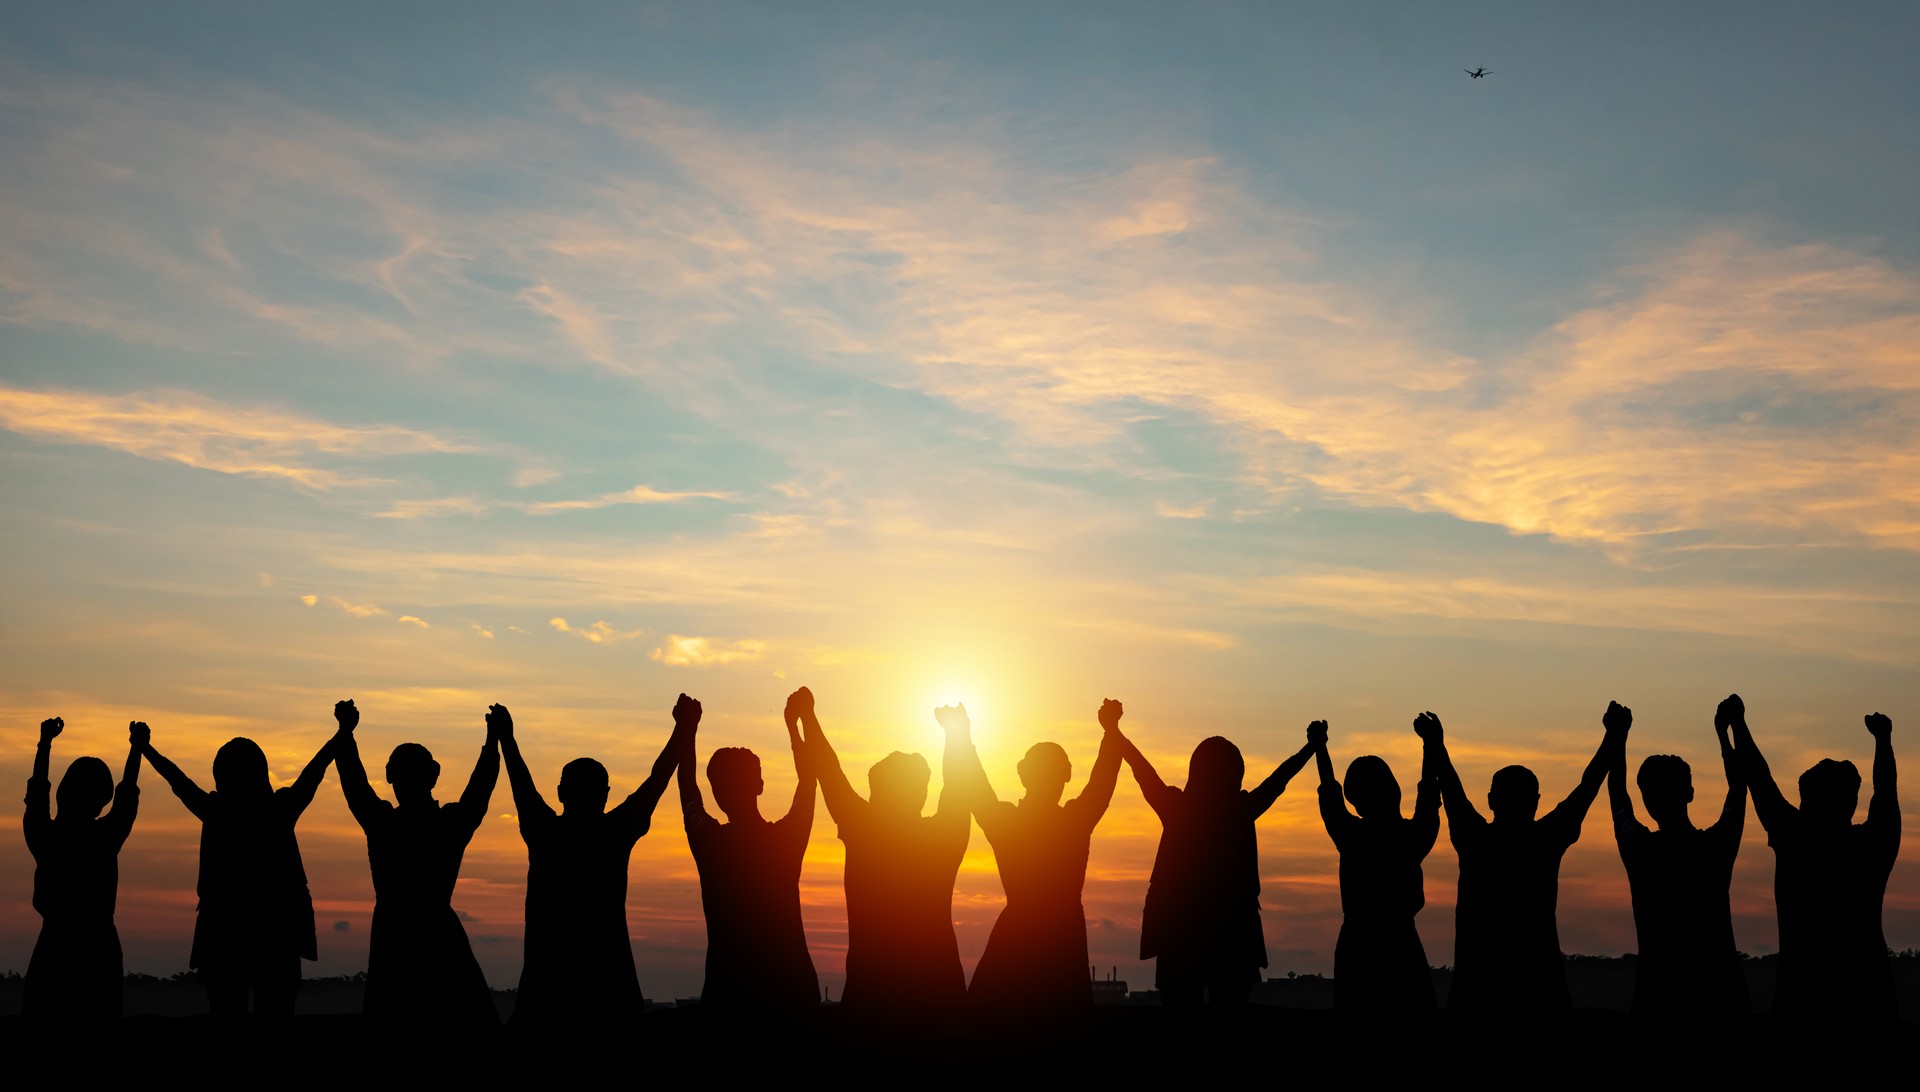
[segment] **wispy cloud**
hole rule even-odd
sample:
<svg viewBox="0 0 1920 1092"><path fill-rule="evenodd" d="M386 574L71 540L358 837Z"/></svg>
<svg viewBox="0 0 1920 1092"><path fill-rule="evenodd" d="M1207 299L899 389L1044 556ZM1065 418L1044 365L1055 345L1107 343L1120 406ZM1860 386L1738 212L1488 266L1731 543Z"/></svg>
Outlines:
<svg viewBox="0 0 1920 1092"><path fill-rule="evenodd" d="M706 667L762 659L768 648L766 641L748 639L736 640L669 634L661 645L650 653L650 659L672 666Z"/></svg>
<svg viewBox="0 0 1920 1092"><path fill-rule="evenodd" d="M584 627L571 626L564 617L554 617L548 620L551 627L561 633L574 635L595 644L609 644L630 640L641 636L645 631L641 629L622 631L603 620Z"/></svg>

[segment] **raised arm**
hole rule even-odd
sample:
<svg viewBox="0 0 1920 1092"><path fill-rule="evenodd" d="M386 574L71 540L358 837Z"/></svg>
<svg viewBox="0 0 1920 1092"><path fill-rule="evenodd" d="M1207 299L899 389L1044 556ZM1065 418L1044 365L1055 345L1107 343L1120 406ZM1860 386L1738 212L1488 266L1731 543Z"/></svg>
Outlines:
<svg viewBox="0 0 1920 1092"><path fill-rule="evenodd" d="M309 806L323 781L327 767L333 760L335 749L335 741L333 737L328 738L304 767L291 786L285 790L285 797L296 819Z"/></svg>
<svg viewBox="0 0 1920 1092"><path fill-rule="evenodd" d="M1606 769L1606 778L1611 814L1617 838L1625 831L1630 832L1636 829L1646 829L1637 819L1626 779L1626 752L1623 731L1621 745L1607 750ZM1612 715L1615 706L1610 705L1608 716ZM1630 726L1630 711L1627 719Z"/></svg>
<svg viewBox="0 0 1920 1092"><path fill-rule="evenodd" d="M1169 789L1148 760L1133 742L1116 728L1113 732L1121 750L1121 756L1128 765L1147 803L1164 819L1164 810L1173 798L1173 791Z"/></svg>
<svg viewBox="0 0 1920 1092"><path fill-rule="evenodd" d="M812 750L811 761L818 776L822 796L831 816L842 825L855 821L856 816L866 803L849 783L838 757L827 739L814 711L814 705L810 701L800 712L800 721L803 731L803 746Z"/></svg>
<svg viewBox="0 0 1920 1092"><path fill-rule="evenodd" d="M549 817L553 815L552 809L541 794L519 748L510 712L505 706L496 703L490 706L487 715L488 730L498 742L500 752L507 774L516 812L524 829L528 816Z"/></svg>
<svg viewBox="0 0 1920 1092"><path fill-rule="evenodd" d="M935 815L957 822L970 822L973 811L997 800L988 783L970 735L970 719L963 704L935 708L935 719L943 729L945 740L942 767L942 789Z"/></svg>
<svg viewBox="0 0 1920 1092"><path fill-rule="evenodd" d="M1422 858L1431 850L1437 838L1441 805L1441 779L1440 768L1443 764L1444 748L1437 737L1433 740L1423 740L1421 777L1417 787L1415 805L1411 820L1416 836L1416 845Z"/></svg>
<svg viewBox="0 0 1920 1092"><path fill-rule="evenodd" d="M42 720L26 796L23 828L30 851L37 853L51 822L50 750L52 741L64 730L64 718L55 717Z"/></svg>
<svg viewBox="0 0 1920 1092"><path fill-rule="evenodd" d="M469 830L476 830L484 822L493 791L496 786L500 768L500 753L497 727L489 716L487 720L486 738L466 786L457 802Z"/></svg>
<svg viewBox="0 0 1920 1092"><path fill-rule="evenodd" d="M1727 790L1719 820L1714 824L1715 828L1727 833L1734 842L1738 842L1743 832L1746 809L1746 787L1739 768L1739 761L1730 738L1730 720L1717 708L1714 723L1727 786Z"/></svg>
<svg viewBox="0 0 1920 1092"><path fill-rule="evenodd" d="M1571 837L1577 837L1579 828L1605 780L1615 752L1620 752L1619 761L1624 765L1624 748L1632 717L1630 709L1612 700L1603 715L1603 738L1582 774L1581 780L1565 799L1543 818L1571 826Z"/></svg>
<svg viewBox="0 0 1920 1092"><path fill-rule="evenodd" d="M1445 745L1443 724L1433 712L1426 711L1416 717L1413 723L1414 730L1423 742L1423 775L1437 781L1440 797L1446 813L1451 834L1456 838L1464 830L1484 826L1487 822L1468 798Z"/></svg>
<svg viewBox="0 0 1920 1092"><path fill-rule="evenodd" d="M1757 747L1745 718L1743 700L1735 693L1721 703L1720 712L1726 719L1732 735L1734 753L1741 778L1752 797L1755 813L1764 828L1771 831L1792 820L1798 810L1785 799L1772 775L1766 759Z"/></svg>
<svg viewBox="0 0 1920 1092"><path fill-rule="evenodd" d="M129 750L123 769L123 776L116 789L111 806L104 818L120 843L124 843L137 816L139 801L138 776L142 753L150 738L150 728L145 722L129 723Z"/></svg>
<svg viewBox="0 0 1920 1092"><path fill-rule="evenodd" d="M358 749L354 731L359 721L359 714L353 700L337 701L334 711L338 727L333 743L335 763L345 799L350 811L364 830L374 821L380 810L381 799L369 783Z"/></svg>
<svg viewBox="0 0 1920 1092"><path fill-rule="evenodd" d="M783 711L783 719L788 735L796 773L796 785L794 797L787 814L782 821L791 820L797 826L810 831L818 792L819 775L813 751L805 746L800 727L801 713L811 714L813 699L810 689L803 686L790 695Z"/></svg>
<svg viewBox="0 0 1920 1092"><path fill-rule="evenodd" d="M1281 762L1274 771L1250 792L1249 801L1254 816L1258 817L1271 807L1283 793L1289 782L1314 756L1316 749L1311 740L1312 731L1310 727L1308 742L1294 754ZM1324 731L1325 722L1313 722L1321 725Z"/></svg>
<svg viewBox="0 0 1920 1092"><path fill-rule="evenodd" d="M195 783L192 778L160 753L151 745L150 736L141 749L144 758L168 784L174 793L191 814L204 821L207 816L208 794Z"/></svg>
<svg viewBox="0 0 1920 1092"><path fill-rule="evenodd" d="M1086 785L1074 802L1075 808L1086 811L1088 823L1097 823L1109 806L1116 787L1122 749L1119 734L1119 725L1124 713L1122 702L1105 698L1097 715L1103 734L1094 765Z"/></svg>
<svg viewBox="0 0 1920 1092"><path fill-rule="evenodd" d="M1344 838L1346 830L1356 819L1346 805L1328 746L1329 727L1326 721L1317 720L1310 723L1307 730L1307 745L1313 755L1318 775L1317 793L1320 813L1327 832L1338 847Z"/></svg>
<svg viewBox="0 0 1920 1092"><path fill-rule="evenodd" d="M1897 794L1895 759L1891 741L1892 719L1876 711L1865 718L1866 727L1875 739L1875 754L1872 772L1873 795L1869 804L1867 824L1882 829L1891 839L1896 849L1900 838L1901 819Z"/></svg>
<svg viewBox="0 0 1920 1092"><path fill-rule="evenodd" d="M944 814L956 807L970 812L982 809L998 800L987 777L970 734L970 720L963 703L935 708L934 715L944 732L945 745L943 754L942 789L937 812Z"/></svg>
<svg viewBox="0 0 1920 1092"><path fill-rule="evenodd" d="M697 825L716 822L705 808L703 795L698 782L697 759L697 728L701 713L700 703L683 695L674 708L675 731L668 747L674 755L678 792L685 830L692 832Z"/></svg>

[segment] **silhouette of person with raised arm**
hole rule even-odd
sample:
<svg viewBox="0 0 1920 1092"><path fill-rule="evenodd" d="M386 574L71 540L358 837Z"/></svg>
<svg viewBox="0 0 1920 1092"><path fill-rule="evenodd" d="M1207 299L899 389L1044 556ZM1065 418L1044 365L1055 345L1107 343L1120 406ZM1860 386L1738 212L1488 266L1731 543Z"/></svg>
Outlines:
<svg viewBox="0 0 1920 1092"><path fill-rule="evenodd" d="M143 754L191 814L201 821L197 914L189 965L198 970L213 1016L245 1015L251 992L255 1014L291 1017L300 983L300 961L318 959L313 905L294 829L318 789L333 756L334 742L330 736L289 788L273 789L266 755L254 741L238 736L220 747L212 764L215 789L208 793L148 742Z"/></svg>
<svg viewBox="0 0 1920 1092"><path fill-rule="evenodd" d="M1388 764L1376 755L1361 755L1350 763L1344 788L1336 778L1327 743L1328 723L1314 720L1307 730L1319 773L1319 802L1323 823L1340 854L1339 875L1343 920L1335 949L1334 984L1336 1009L1379 1013L1430 1010L1436 1007L1432 976L1414 919L1425 904L1422 864L1438 837L1440 796L1434 743L1428 740L1412 818L1401 816L1401 789Z"/></svg>
<svg viewBox="0 0 1920 1092"><path fill-rule="evenodd" d="M1163 825L1143 911L1140 957L1156 959L1155 984L1165 1006L1192 1007L1204 998L1216 1005L1243 1005L1267 960L1259 903L1260 885L1255 821L1273 805L1314 752L1311 745L1304 746L1251 791L1242 789L1246 768L1239 748L1220 736L1203 739L1192 752L1185 788L1168 787L1137 747L1116 729L1113 733L1144 797Z"/></svg>
<svg viewBox="0 0 1920 1092"><path fill-rule="evenodd" d="M1559 866L1566 851L1578 840L1581 825L1604 780L1612 748L1623 747L1631 712L1611 702L1603 718L1606 734L1574 790L1547 815L1536 818L1540 783L1531 771L1515 764L1494 772L1487 799L1494 818L1488 822L1468 799L1446 751L1442 724L1432 712L1422 713L1413 724L1432 758L1460 868L1456 916L1455 968L1448 1004L1450 1011L1530 1017L1572 1008L1556 923Z"/></svg>
<svg viewBox="0 0 1920 1092"><path fill-rule="evenodd" d="M1730 881L1744 826L1746 793L1729 737L1731 699L1721 702L1714 719L1728 789L1717 820L1705 829L1696 828L1687 812L1695 794L1689 764L1675 755L1649 755L1636 776L1645 806L1658 827L1651 831L1637 819L1627 787L1625 743L1611 751L1607 779L1615 836L1629 882L1638 943L1632 1012L1669 1019L1738 1018L1750 1013L1747 985L1735 944L1730 911Z"/></svg>
<svg viewBox="0 0 1920 1092"><path fill-rule="evenodd" d="M1747 726L1743 702L1736 694L1727 699L1726 710L1742 775L1776 858L1775 891L1779 928L1779 967L1774 1012L1803 1019L1892 1021L1897 1018L1897 1003L1882 922L1884 892L1898 853L1901 831L1890 718L1876 712L1863 718L1875 742L1872 794L1865 822L1853 824L1861 782L1852 761L1823 759L1799 777L1800 806L1787 803Z"/></svg>
<svg viewBox="0 0 1920 1092"><path fill-rule="evenodd" d="M643 784L609 811L610 778L604 765L591 758L577 758L563 766L557 792L562 808L557 815L540 793L521 754L509 709L496 703L486 714L490 737L498 741L514 800L520 832L528 850L523 967L512 1019L515 1024L558 1024L614 1020L642 1014L644 1003L636 973L626 915L630 855L637 841L649 831L652 815L673 773L678 749L698 719L698 704L682 694L673 712L675 728Z"/></svg>
<svg viewBox="0 0 1920 1092"><path fill-rule="evenodd" d="M25 800L24 836L35 865L32 905L43 920L23 984L22 1015L31 1019L99 1019L119 1016L122 1010L123 954L114 920L118 877L118 853L129 835L138 811L140 753L150 731L143 721L129 724L130 748L117 789L106 762L88 755L74 759L64 774L57 793L58 813L50 813L50 798L54 796L49 775L51 743L64 731L64 719L56 717L42 721Z"/></svg>
<svg viewBox="0 0 1920 1092"><path fill-rule="evenodd" d="M442 805L432 796L441 768L425 746L404 742L392 751L384 772L399 801L398 806L381 798L370 786L353 733L360 719L353 701L336 703L335 761L348 807L366 834L375 898L363 1010L368 1017L409 1022L497 1023L498 1017L486 982L451 900L465 849L484 818L499 771L498 741L492 723L471 776L459 800Z"/></svg>
<svg viewBox="0 0 1920 1092"><path fill-rule="evenodd" d="M1086 918L1081 899L1089 859L1091 834L1108 808L1117 780L1122 750L1115 737L1124 710L1120 702L1107 698L1097 714L1104 733L1088 783L1079 797L1060 803L1072 772L1068 754L1055 742L1033 744L1016 768L1025 792L1018 804L997 799L970 739L970 723L962 706L948 716L958 764L948 767L993 848L1006 899L969 985L969 997L985 1009L1008 1015L1058 1013L1092 1005Z"/></svg>
<svg viewBox="0 0 1920 1092"><path fill-rule="evenodd" d="M869 769L869 797L864 799L852 788L816 717L803 711L800 720L825 802L846 847L845 881L848 936L843 1004L870 1017L906 1018L956 1009L964 1000L966 984L952 922L952 889L971 834L971 815L961 790L948 778L933 816L922 816L931 775L927 762L919 754L892 752ZM943 767L958 770L965 739L952 731L954 707L941 707L935 716L948 731Z"/></svg>
<svg viewBox="0 0 1920 1092"><path fill-rule="evenodd" d="M766 1012L806 1012L820 1005L819 983L807 946L799 899L801 863L811 834L818 777L812 752L803 745L799 721L813 718L813 694L803 686L788 698L783 715L793 753L797 784L788 812L771 823L760 815L759 798L764 791L760 758L745 747L718 748L710 758L707 771L715 802L728 821L719 823L706 810L695 771L695 735L690 728L677 751L679 791L688 843L698 870L707 929L707 950L701 1004ZM694 725L699 718L699 703L692 703Z"/></svg>

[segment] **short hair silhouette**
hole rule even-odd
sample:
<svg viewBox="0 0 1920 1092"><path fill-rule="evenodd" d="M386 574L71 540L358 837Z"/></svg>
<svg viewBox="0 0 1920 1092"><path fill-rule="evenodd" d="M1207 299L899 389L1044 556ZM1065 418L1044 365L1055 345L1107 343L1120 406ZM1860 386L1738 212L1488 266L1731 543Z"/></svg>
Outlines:
<svg viewBox="0 0 1920 1092"><path fill-rule="evenodd" d="M1017 773L1023 786L1032 789L1045 785L1050 792L1057 792L1071 780L1072 772L1071 760L1063 747L1057 743L1043 741L1032 745L1017 766Z"/></svg>
<svg viewBox="0 0 1920 1092"><path fill-rule="evenodd" d="M1802 814L1816 822L1836 823L1850 822L1857 809L1861 777L1855 764L1849 760L1822 759L1799 777L1800 807Z"/></svg>
<svg viewBox="0 0 1920 1092"><path fill-rule="evenodd" d="M441 769L440 765L425 746L415 743L402 743L394 748L385 766L385 776L388 783L397 789L417 787L428 790L436 786Z"/></svg>
<svg viewBox="0 0 1920 1092"><path fill-rule="evenodd" d="M63 776L55 795L60 819L96 818L114 796L114 785L110 768L103 760L92 756L82 756L74 759Z"/></svg>
<svg viewBox="0 0 1920 1092"><path fill-rule="evenodd" d="M1194 749L1190 758L1187 791L1206 794L1241 790L1245 774L1245 760L1239 748L1225 737L1214 736L1203 739Z"/></svg>
<svg viewBox="0 0 1920 1092"><path fill-rule="evenodd" d="M579 757L563 765L557 792L564 808L583 810L590 813L603 811L610 794L610 777L604 765L589 757Z"/></svg>
<svg viewBox="0 0 1920 1092"><path fill-rule="evenodd" d="M756 753L745 747L722 747L713 752L707 766L707 777L713 788L716 803L723 812L731 816L750 806L764 791L764 781L761 761Z"/></svg>
<svg viewBox="0 0 1920 1092"><path fill-rule="evenodd" d="M1532 818L1537 810L1540 790L1538 778L1529 768L1519 765L1510 765L1497 770L1492 776L1487 797L1489 806L1496 814L1509 813L1515 818Z"/></svg>
<svg viewBox="0 0 1920 1092"><path fill-rule="evenodd" d="M1692 802L1694 795L1691 766L1682 758L1676 755L1656 754L1645 757L1636 774L1636 782L1650 811L1658 811Z"/></svg>
<svg viewBox="0 0 1920 1092"><path fill-rule="evenodd" d="M910 812L917 816L924 807L931 778L930 766L921 754L894 751L869 767L869 801L882 812Z"/></svg>

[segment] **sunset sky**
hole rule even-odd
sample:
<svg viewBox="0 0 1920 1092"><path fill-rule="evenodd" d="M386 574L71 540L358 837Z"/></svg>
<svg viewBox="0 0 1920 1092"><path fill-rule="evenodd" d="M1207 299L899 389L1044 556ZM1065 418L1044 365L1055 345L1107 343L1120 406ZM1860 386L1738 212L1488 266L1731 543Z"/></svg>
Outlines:
<svg viewBox="0 0 1920 1092"><path fill-rule="evenodd" d="M403 740L431 746L453 799L479 749L487 704L507 703L542 786L578 754L604 760L621 794L646 775L682 690L706 703L701 749L746 744L765 758L772 816L793 788L779 708L806 683L855 783L889 750L939 751L934 705L965 700L1002 796L1027 745L1056 739L1088 770L1103 697L1126 702L1125 727L1175 783L1200 737L1228 735L1259 777L1326 717L1336 762L1381 753L1413 796L1419 710L1440 714L1470 792L1507 762L1530 764L1557 802L1597 744L1608 699L1636 710L1630 757L1672 751L1692 761L1704 820L1723 791L1710 723L1716 701L1737 690L1784 785L1822 755L1870 763L1863 713L1890 714L1912 814L1920 803L1920 72L1913 4L1043 4L407 5L9 4L0 61L0 784L25 784L39 720L64 715L55 776L79 753L121 762L130 718L204 785L221 741L256 738L285 784L330 733L333 701L356 698L370 767ZM1308 770L1260 825L1269 973L1330 971L1339 897ZM149 770L140 820L122 855L119 925L130 971L184 970L193 923L197 825ZM704 940L695 875L671 792L633 858L629 916L643 990L655 998L697 993ZM1142 987L1137 928L1158 825L1126 775L1094 844L1086 901L1095 959ZM363 969L372 897L363 844L331 774L299 831L320 918L320 975ZM526 859L503 778L454 898L494 986L516 981ZM1635 934L1602 796L1563 872L1559 929L1568 952L1631 952ZM814 959L837 997L844 944L840 843L821 809L802 889ZM30 859L18 834L0 839L0 969L24 970L36 933ZM1751 816L1732 894L1740 948L1773 951L1772 855ZM954 904L963 957L976 959L1001 900L991 852L976 829ZM1421 932L1433 963L1450 963L1456 858L1444 837L1429 860ZM1920 849L1910 842L1887 895L1888 941L1920 947Z"/></svg>

